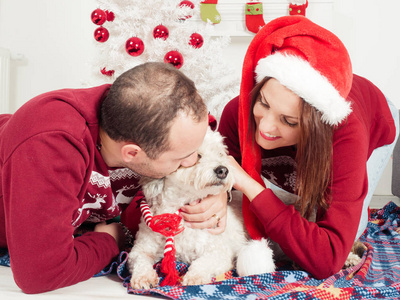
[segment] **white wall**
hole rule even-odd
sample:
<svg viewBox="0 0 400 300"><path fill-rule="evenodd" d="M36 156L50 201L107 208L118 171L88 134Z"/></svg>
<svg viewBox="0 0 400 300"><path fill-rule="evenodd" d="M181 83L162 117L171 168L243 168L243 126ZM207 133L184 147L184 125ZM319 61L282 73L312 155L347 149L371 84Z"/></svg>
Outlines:
<svg viewBox="0 0 400 300"><path fill-rule="evenodd" d="M90 62L93 54L96 50L93 32L96 26L90 21L90 14L96 7L96 0L0 0L0 46L10 50L14 58L11 63L10 113L14 111L29 99L41 93L54 89L70 87L83 87L93 71ZM340 37L349 50L353 63L354 72L370 79L400 108L400 45L399 37L400 21L397 15L399 6L398 0L386 0L382 1L370 0L330 0L332 10L330 19L326 18L326 11L320 12L313 0L309 0L309 17L316 22L328 28ZM252 36L232 37L232 43L226 51L226 59L240 72L246 49ZM391 163L390 162L375 194L390 194ZM226 0L220 0L221 4Z"/></svg>
<svg viewBox="0 0 400 300"><path fill-rule="evenodd" d="M96 7L94 0L0 0L0 47L8 48L14 58L11 62L11 78L10 97L11 103L10 112L14 111L32 97L44 92L55 89L69 87L81 87L85 79L89 76L91 71L89 64L91 53L95 51L93 41L93 32L96 26L90 21L90 14Z"/></svg>

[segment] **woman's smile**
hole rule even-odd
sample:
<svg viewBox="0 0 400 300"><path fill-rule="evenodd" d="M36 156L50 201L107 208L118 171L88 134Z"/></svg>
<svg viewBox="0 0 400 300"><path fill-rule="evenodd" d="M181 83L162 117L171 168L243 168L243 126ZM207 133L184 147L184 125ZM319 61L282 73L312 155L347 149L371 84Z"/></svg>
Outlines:
<svg viewBox="0 0 400 300"><path fill-rule="evenodd" d="M270 141L274 141L280 138L281 137L273 135L266 133L262 133L264 132L260 131L260 135L266 140Z"/></svg>

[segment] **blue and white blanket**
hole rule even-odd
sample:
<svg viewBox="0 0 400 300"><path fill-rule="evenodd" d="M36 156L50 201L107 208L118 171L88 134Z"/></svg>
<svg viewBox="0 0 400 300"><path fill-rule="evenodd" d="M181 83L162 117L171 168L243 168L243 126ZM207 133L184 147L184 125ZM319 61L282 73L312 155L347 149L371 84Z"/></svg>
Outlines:
<svg viewBox="0 0 400 300"><path fill-rule="evenodd" d="M130 275L126 265L128 252L121 252L118 258L100 273L95 276L105 276L111 273L116 273L129 294L151 295L171 299L249 299L302 299L307 300L318 299L400 299L400 208L391 201L382 209L372 211L370 221L366 231L360 239L367 247L360 264L351 268L343 270L324 280L317 280L304 271L286 270L280 269L273 273L264 274L238 278L234 270L214 279L212 283L206 285L190 286L171 286L159 287L147 290L134 290L129 286ZM10 260L6 250L1 250L0 255L0 265L9 265ZM177 268L182 276L187 270L187 265L178 262ZM155 267L159 271L159 263ZM164 280L160 275L160 281Z"/></svg>

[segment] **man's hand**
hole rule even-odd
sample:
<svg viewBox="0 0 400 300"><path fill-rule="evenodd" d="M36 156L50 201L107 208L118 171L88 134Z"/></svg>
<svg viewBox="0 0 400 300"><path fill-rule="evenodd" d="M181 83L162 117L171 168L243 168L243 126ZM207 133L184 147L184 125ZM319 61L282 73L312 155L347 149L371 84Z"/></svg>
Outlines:
<svg viewBox="0 0 400 300"><path fill-rule="evenodd" d="M192 228L201 229L208 228L208 231L213 234L218 234L223 233L226 227L227 215L227 192L223 192L217 195L211 195L203 199L188 204L181 208L181 214L185 222L185 226Z"/></svg>
<svg viewBox="0 0 400 300"><path fill-rule="evenodd" d="M120 250L123 250L125 242L125 235L121 226L119 223L114 223L106 224L106 222L101 222L96 225L94 231L97 232L102 232L110 234L115 240Z"/></svg>

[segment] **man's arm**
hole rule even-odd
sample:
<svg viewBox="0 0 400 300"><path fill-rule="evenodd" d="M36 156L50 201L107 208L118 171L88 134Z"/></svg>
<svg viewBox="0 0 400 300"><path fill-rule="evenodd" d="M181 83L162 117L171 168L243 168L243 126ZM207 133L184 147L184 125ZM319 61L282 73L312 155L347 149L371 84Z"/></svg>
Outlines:
<svg viewBox="0 0 400 300"><path fill-rule="evenodd" d="M3 174L8 174L8 178L3 176L3 193L5 208L8 247L11 259L11 265L16 283L25 293L38 293L56 289L74 284L88 279L103 269L119 252L118 246L114 238L110 234L102 232L93 232L87 233L77 238L73 238L74 228L71 223L73 213L79 208L79 197L90 160L90 156L84 144L65 133L59 132L52 132L31 138L20 145L3 166Z"/></svg>

